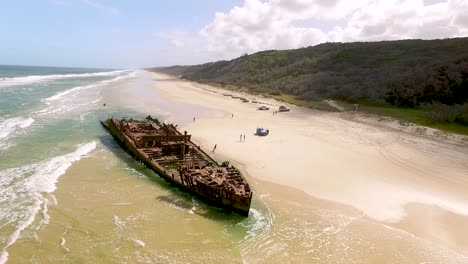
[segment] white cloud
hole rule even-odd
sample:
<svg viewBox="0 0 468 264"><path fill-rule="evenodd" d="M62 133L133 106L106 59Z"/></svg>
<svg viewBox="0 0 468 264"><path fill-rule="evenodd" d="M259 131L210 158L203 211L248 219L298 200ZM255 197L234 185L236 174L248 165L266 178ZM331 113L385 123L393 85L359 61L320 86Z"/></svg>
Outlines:
<svg viewBox="0 0 468 264"><path fill-rule="evenodd" d="M81 0L87 5L99 10L116 16L120 14L121 13L119 9L111 6L105 5L95 0Z"/></svg>
<svg viewBox="0 0 468 264"><path fill-rule="evenodd" d="M468 1L464 0L429 1L419 0L271 0L264 1L258 0L244 0L243 5L232 8L228 13L216 13L212 21L200 30L199 34L207 40L209 51L225 58L237 56L245 52L249 53L269 49L283 49L303 47L330 41L337 42L392 40L414 38L429 39L468 36ZM313 20L313 24L307 23Z"/></svg>
<svg viewBox="0 0 468 264"><path fill-rule="evenodd" d="M192 38L187 32L183 31L179 31L175 30L177 31L158 32L153 35L157 37L168 41L173 46L177 48L180 48L185 47L186 43L190 42L190 38Z"/></svg>

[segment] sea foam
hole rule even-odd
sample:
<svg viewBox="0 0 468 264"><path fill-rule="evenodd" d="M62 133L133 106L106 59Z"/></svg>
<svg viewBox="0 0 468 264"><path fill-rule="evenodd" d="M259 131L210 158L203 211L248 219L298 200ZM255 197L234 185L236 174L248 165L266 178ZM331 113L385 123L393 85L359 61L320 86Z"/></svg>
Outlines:
<svg viewBox="0 0 468 264"><path fill-rule="evenodd" d="M248 228L247 234L244 238L244 240L248 240L253 239L266 233L270 230L273 224L274 216L270 210L262 211L252 208L250 208L250 212L251 216L247 222L240 224Z"/></svg>
<svg viewBox="0 0 468 264"><path fill-rule="evenodd" d="M0 149L5 147L7 139L16 132L20 130L30 126L35 120L33 118L15 117L16 118L11 118L3 120L0 120Z"/></svg>
<svg viewBox="0 0 468 264"><path fill-rule="evenodd" d="M129 71L116 71L112 72L91 74L83 74L65 75L68 76L101 76L123 74L112 79L96 82L96 83L84 86L78 86L65 91L63 91L45 99L43 99L47 104L46 108L30 113L30 117L17 117L6 119L0 119L0 149L4 149L8 147L7 141L15 134L25 128L30 126L35 120L32 118L43 116L49 116L53 114L65 113L86 106L95 104L101 100L94 98L88 101L83 98L76 96L79 91L91 89L106 85L114 82L133 77L137 74L134 71L127 73Z"/></svg>
<svg viewBox="0 0 468 264"><path fill-rule="evenodd" d="M134 238L132 238L132 240L135 244L137 247L144 247L145 245L145 243L141 240Z"/></svg>
<svg viewBox="0 0 468 264"><path fill-rule="evenodd" d="M78 86L68 90L61 92L58 93L53 96L49 97L44 100L48 101L53 101L57 100L66 95L72 93L76 91L93 88L99 86L99 83L95 84L94 84L83 86Z"/></svg>
<svg viewBox="0 0 468 264"><path fill-rule="evenodd" d="M118 216L114 215L113 216L113 221L116 227L120 229L124 229L125 225L125 222L121 220Z"/></svg>
<svg viewBox="0 0 468 264"><path fill-rule="evenodd" d="M0 253L0 264L5 263L8 259L8 255L7 248L16 242L20 236L21 232L33 223L37 214L42 211L43 219L39 224L46 224L49 218L47 214L47 207L50 202L44 193L50 193L56 190L56 183L61 175L63 175L70 166L96 148L96 142L94 141L80 146L73 152L44 161L16 168L0 171L0 221L9 223L15 230L9 237L5 246Z"/></svg>
<svg viewBox="0 0 468 264"><path fill-rule="evenodd" d="M66 95L76 92L80 90L84 90L94 88L111 83L117 81L135 76L134 73L130 73L125 75L119 76L109 80L104 80L90 85L82 86L78 86L68 90L61 92L58 93L52 96L45 99L47 101L54 101L59 99Z"/></svg>
<svg viewBox="0 0 468 264"><path fill-rule="evenodd" d="M131 72L131 73L123 75L107 80L97 82L89 85L73 87L73 88L60 92L54 95L41 100L47 104L45 108L34 112L30 115L34 116L36 115L41 117L67 113L73 110L80 109L84 110L86 107L94 105L103 99L101 98L95 98L97 89L106 85L125 79L130 78L135 76L135 72Z"/></svg>
<svg viewBox="0 0 468 264"><path fill-rule="evenodd" d="M35 120L31 118L15 117L17 118L12 118L4 120L0 120L0 140L7 137L16 130L20 128L25 128L31 125L34 121Z"/></svg>
<svg viewBox="0 0 468 264"><path fill-rule="evenodd" d="M19 77L5 78L0 81L0 87L23 85L45 82L56 80L71 78L79 78L100 77L113 76L121 74L127 72L126 70L118 70L120 71L100 72L94 73L72 74L66 74L56 75L58 74L50 75L35 75Z"/></svg>

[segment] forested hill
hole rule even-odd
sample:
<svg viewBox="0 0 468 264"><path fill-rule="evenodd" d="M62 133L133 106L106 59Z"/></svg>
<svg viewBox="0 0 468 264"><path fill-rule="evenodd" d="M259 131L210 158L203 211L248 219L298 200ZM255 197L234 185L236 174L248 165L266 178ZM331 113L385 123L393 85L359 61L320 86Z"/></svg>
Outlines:
<svg viewBox="0 0 468 264"><path fill-rule="evenodd" d="M192 66L175 66L164 68L153 68L152 70L181 76L189 80L239 86L247 88L252 92L293 95L300 100L318 100L329 98L351 101L356 100L374 103L389 103L397 106L410 108L426 106L434 103L446 106L460 106L468 103L468 38L457 38L440 40L409 40L376 42L336 43L327 43L301 49L259 52L251 55L245 55L230 61L222 61Z"/></svg>

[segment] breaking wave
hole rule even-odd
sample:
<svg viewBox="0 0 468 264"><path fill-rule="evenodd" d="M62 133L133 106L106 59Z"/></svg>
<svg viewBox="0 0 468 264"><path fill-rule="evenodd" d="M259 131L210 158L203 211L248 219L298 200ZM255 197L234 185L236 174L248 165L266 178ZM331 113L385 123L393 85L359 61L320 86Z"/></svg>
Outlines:
<svg viewBox="0 0 468 264"><path fill-rule="evenodd" d="M68 94L72 93L76 91L93 88L99 86L99 84L90 84L92 85L81 86L75 87L71 89L58 93L56 95L49 97L44 100L48 101L53 101L58 99Z"/></svg>
<svg viewBox="0 0 468 264"><path fill-rule="evenodd" d="M136 71L115 71L113 72L108 72L92 74L74 74L62 75L65 76L86 76L115 75L124 72L126 73L108 80L101 81L88 85L75 87L61 92L42 100L47 104L45 108L30 113L28 117L14 117L7 119L0 118L0 149L6 149L12 145L7 143L10 138L22 130L30 126L35 122L36 117L49 116L52 114L64 113L98 103L102 99L90 98L86 96L77 96L80 91L89 90L95 96L94 90L91 89L103 86L118 81L136 76ZM60 75L53 75L55 78ZM46 76L41 76L45 78Z"/></svg>
<svg viewBox="0 0 468 264"><path fill-rule="evenodd" d="M79 78L100 77L113 76L121 74L128 71L126 70L118 70L120 71L100 72L94 73L72 74L50 75L35 75L19 77L3 78L5 79L0 80L0 87L13 86L30 84L50 81L62 79L73 78Z"/></svg>
<svg viewBox="0 0 468 264"><path fill-rule="evenodd" d="M32 118L14 117L16 118L11 118L4 120L0 120L0 148L4 147L5 145L6 139L12 134L19 130L27 127L31 125L35 120Z"/></svg>
<svg viewBox="0 0 468 264"><path fill-rule="evenodd" d="M101 81L94 84L83 86L74 87L74 88L58 93L53 96L49 97L44 100L49 101L54 101L59 99L66 95L80 90L84 90L93 88L108 84L117 81L135 76L135 73L130 73L130 74L119 76L115 78L108 80Z"/></svg>
<svg viewBox="0 0 468 264"><path fill-rule="evenodd" d="M7 248L16 242L23 230L24 230L34 222L37 213L41 212L44 218L40 224L47 224L49 217L47 213L49 204L54 203L54 198L50 198L49 193L55 191L57 182L60 176L64 174L69 167L96 148L96 142L94 141L80 146L73 152L44 161L15 168L0 171L0 221L16 230L5 240L5 245L0 254L0 264L5 263L8 259L8 255Z"/></svg>
<svg viewBox="0 0 468 264"><path fill-rule="evenodd" d="M262 211L252 208L250 210L251 218L250 216L251 221L247 224L243 225L248 228L247 234L244 239L245 240L255 239L256 238L260 236L264 235L269 232L273 224L274 217L271 211L268 208L266 211Z"/></svg>

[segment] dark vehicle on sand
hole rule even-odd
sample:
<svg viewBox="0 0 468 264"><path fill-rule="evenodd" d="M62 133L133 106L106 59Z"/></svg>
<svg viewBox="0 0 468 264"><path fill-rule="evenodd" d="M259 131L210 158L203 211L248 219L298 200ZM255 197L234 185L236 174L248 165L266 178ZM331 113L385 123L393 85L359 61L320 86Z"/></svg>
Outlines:
<svg viewBox="0 0 468 264"><path fill-rule="evenodd" d="M279 110L277 111L282 112L289 112L290 110L290 109L284 106L279 106Z"/></svg>
<svg viewBox="0 0 468 264"><path fill-rule="evenodd" d="M258 127L256 130L256 131L255 135L260 136L265 136L269 135L269 130L261 127Z"/></svg>

